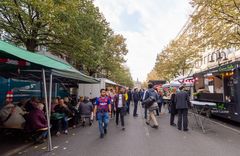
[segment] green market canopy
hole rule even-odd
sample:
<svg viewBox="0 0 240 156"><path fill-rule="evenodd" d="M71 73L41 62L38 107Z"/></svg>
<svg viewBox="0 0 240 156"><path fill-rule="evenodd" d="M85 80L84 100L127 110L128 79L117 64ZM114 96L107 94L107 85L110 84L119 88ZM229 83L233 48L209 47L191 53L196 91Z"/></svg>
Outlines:
<svg viewBox="0 0 240 156"><path fill-rule="evenodd" d="M0 41L0 75L4 77L13 78L25 79L38 80L36 81L42 80L41 75L41 69L45 69L49 75L51 72L55 77L54 81L63 82L77 81L83 83L96 83L100 82L98 80L84 74L80 72L73 67L69 64L56 60L40 54L34 53L28 51L10 44L3 41Z"/></svg>

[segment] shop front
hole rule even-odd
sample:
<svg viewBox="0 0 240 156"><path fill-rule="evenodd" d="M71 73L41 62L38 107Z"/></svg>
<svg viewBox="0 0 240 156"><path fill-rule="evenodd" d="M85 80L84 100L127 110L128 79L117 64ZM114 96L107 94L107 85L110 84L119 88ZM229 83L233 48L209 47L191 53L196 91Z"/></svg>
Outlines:
<svg viewBox="0 0 240 156"><path fill-rule="evenodd" d="M194 86L194 99L198 101L212 102L216 103L216 107L211 110L212 114L240 122L240 85L239 85L240 77L239 66L240 62L235 62L230 64L222 65L222 66L207 70L200 73L194 74L195 81Z"/></svg>

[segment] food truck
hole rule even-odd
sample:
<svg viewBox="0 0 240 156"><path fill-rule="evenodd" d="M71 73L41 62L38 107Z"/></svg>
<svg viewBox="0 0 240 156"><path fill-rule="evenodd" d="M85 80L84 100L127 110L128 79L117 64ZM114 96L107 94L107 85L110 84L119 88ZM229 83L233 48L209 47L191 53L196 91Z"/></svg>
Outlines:
<svg viewBox="0 0 240 156"><path fill-rule="evenodd" d="M235 121L240 122L240 61L233 61L223 64L216 66L218 67L210 68L208 69L194 74L194 92L195 90L194 96L194 100L204 102L212 102L216 104L216 106L211 110L211 114L214 115L229 119Z"/></svg>

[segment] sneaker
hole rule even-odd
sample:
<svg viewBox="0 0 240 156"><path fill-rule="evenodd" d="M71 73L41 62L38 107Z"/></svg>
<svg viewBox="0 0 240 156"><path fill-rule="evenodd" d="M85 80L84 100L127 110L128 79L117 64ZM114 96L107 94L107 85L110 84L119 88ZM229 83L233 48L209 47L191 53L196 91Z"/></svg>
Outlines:
<svg viewBox="0 0 240 156"><path fill-rule="evenodd" d="M66 130L65 129L64 134L68 134L68 130Z"/></svg>
<svg viewBox="0 0 240 156"><path fill-rule="evenodd" d="M185 132L189 131L189 129L185 129L182 131L187 131Z"/></svg>
<svg viewBox="0 0 240 156"><path fill-rule="evenodd" d="M145 123L148 125L150 125L150 123L148 122Z"/></svg>
<svg viewBox="0 0 240 156"><path fill-rule="evenodd" d="M61 133L58 131L56 134L56 136L60 136Z"/></svg>
<svg viewBox="0 0 240 156"><path fill-rule="evenodd" d="M152 128L158 129L158 125L153 125Z"/></svg>
<svg viewBox="0 0 240 156"><path fill-rule="evenodd" d="M122 130L125 131L125 127L122 127Z"/></svg>
<svg viewBox="0 0 240 156"><path fill-rule="evenodd" d="M107 129L104 129L104 134L107 134Z"/></svg>
<svg viewBox="0 0 240 156"><path fill-rule="evenodd" d="M100 134L100 137L101 139L104 138L104 134Z"/></svg>

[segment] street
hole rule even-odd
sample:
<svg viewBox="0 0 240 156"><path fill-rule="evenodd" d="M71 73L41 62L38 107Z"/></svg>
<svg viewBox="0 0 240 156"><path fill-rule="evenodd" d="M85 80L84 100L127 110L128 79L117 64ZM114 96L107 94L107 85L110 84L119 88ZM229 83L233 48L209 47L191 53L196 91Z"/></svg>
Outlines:
<svg viewBox="0 0 240 156"><path fill-rule="evenodd" d="M71 129L69 135L62 135L59 137L53 137L53 144L54 150L51 152L47 152L47 144L36 145L15 155L32 156L44 155L48 156L52 155L63 156L76 156L74 155L83 156L154 156L158 155L165 156L171 156L175 155L184 156L211 156L215 155L222 156L239 156L240 151L239 146L240 135L218 125L207 125L211 130L204 134L198 129L194 127L191 115L189 115L190 124L189 125L190 131L188 132L179 131L176 127L171 127L169 124L169 115L165 113L158 117L160 127L156 130L146 125L143 119L142 114L139 109L139 117L133 119L132 115L126 115L126 130L122 132L121 127L116 127L113 119L111 119L107 136L100 140L96 121L92 127L79 127L75 129Z"/></svg>

